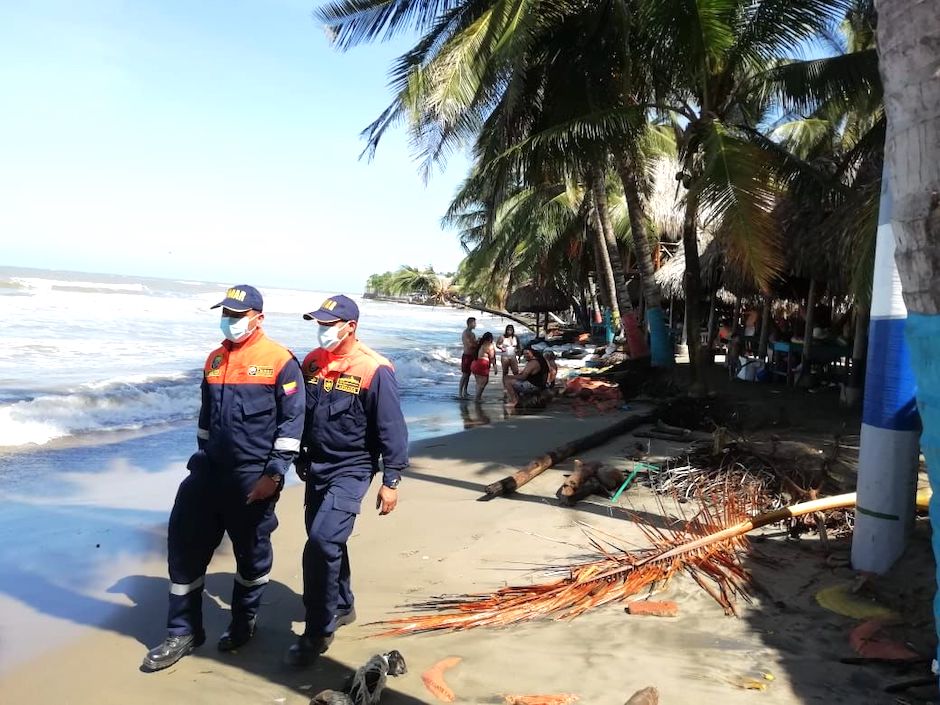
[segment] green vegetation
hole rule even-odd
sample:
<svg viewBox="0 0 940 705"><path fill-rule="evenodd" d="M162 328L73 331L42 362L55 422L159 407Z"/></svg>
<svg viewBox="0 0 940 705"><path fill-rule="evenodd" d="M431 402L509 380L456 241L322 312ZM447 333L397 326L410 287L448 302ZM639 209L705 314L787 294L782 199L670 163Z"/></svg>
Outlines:
<svg viewBox="0 0 940 705"><path fill-rule="evenodd" d="M380 274L374 274L369 277L366 283L365 293L378 296L398 296L421 295L428 301L434 303L442 303L456 291L452 285L454 273L437 274L431 266L424 269L403 265L397 271Z"/></svg>
<svg viewBox="0 0 940 705"><path fill-rule="evenodd" d="M377 148L386 129L402 122L408 129L422 167L427 173L455 150L471 144L473 165L443 222L457 231L468 253L456 281L461 291L498 306L520 285L555 286L570 294L585 310L596 305L595 291L619 320L635 307L626 283L640 279L655 365L672 362L655 270L665 261L662 246L672 244L684 255L685 320L694 376L698 371L701 322L719 286L741 296L771 295L798 281L814 281L831 296L864 298L870 283L876 217L884 148L885 122L875 43L877 17L871 0L353 0L337 0L319 11L340 50L414 31L421 39L391 67L392 104L366 131L369 151ZM432 290L423 273L414 269L401 278ZM800 60L809 48L822 48L823 58Z"/></svg>

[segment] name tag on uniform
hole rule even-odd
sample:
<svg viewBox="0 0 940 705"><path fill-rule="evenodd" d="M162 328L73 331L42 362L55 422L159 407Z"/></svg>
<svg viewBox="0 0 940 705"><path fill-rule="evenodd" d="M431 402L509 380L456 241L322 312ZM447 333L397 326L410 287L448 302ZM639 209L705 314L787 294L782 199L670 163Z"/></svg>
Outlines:
<svg viewBox="0 0 940 705"><path fill-rule="evenodd" d="M343 374L339 377L335 385L337 390L353 394L359 394L361 387L361 377L357 376Z"/></svg>
<svg viewBox="0 0 940 705"><path fill-rule="evenodd" d="M249 376L266 377L274 377L274 369L272 366L256 365L250 365L247 369L247 373Z"/></svg>

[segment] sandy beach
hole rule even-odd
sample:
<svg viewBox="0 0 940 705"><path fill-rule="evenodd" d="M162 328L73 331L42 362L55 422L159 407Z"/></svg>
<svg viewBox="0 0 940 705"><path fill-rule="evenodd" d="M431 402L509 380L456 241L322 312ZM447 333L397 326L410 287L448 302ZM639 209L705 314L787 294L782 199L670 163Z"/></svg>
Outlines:
<svg viewBox="0 0 940 705"><path fill-rule="evenodd" d="M741 609L741 618L727 617L712 599L683 576L673 581L661 597L679 602L679 617L668 619L625 615L622 605L601 608L571 622L541 621L506 629L377 639L371 623L393 615L400 604L439 594L472 592L533 579L534 566L570 562L587 552L584 524L642 545L642 535L625 508L654 522L663 522L658 504L646 488L632 487L615 506L600 496L566 509L553 497L570 462L544 473L512 497L479 502L482 486L504 476L546 450L606 426L633 411L576 418L560 413L525 416L415 443L398 511L380 519L367 503L350 544L359 623L340 632L331 650L308 670L294 670L282 664L283 655L302 622L300 556L304 540L301 486L287 488L277 508L281 526L275 533L275 564L255 639L236 654L219 654L214 643L227 623L234 560L225 542L209 569L205 602L208 643L167 671L151 674L138 670L146 648L162 639L167 587L164 526L155 526L142 544L115 553L96 580L107 589L75 596L64 577L55 593L48 585L2 597L4 666L0 681L3 703L133 704L156 703L306 703L320 689L341 686L347 674L375 653L395 648L404 654L411 672L390 682L383 703L434 703L419 674L444 657L459 656L463 661L447 675L460 703L499 703L503 694L575 692L585 704L620 705L635 691L651 684L659 689L662 703L813 702L886 703L877 674L838 664L838 657L851 655L845 636L853 622L819 608L812 596L821 586L852 580L848 568L827 567L811 541L760 543L748 564L764 591ZM625 435L580 457L620 463L633 441ZM764 679L765 692L741 689L741 678ZM910 565L911 572L929 572L929 566ZM43 647L45 636L58 646Z"/></svg>

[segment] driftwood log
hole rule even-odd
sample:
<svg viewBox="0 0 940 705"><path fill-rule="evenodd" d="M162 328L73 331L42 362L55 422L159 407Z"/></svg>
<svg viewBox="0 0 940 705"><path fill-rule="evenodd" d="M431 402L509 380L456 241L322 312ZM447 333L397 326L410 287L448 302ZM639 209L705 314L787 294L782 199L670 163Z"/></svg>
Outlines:
<svg viewBox="0 0 940 705"><path fill-rule="evenodd" d="M626 476L623 471L596 461L583 462L577 458L574 462L574 471L568 475L556 495L562 502L570 506L587 497L596 494L608 497L622 485Z"/></svg>
<svg viewBox="0 0 940 705"><path fill-rule="evenodd" d="M526 466L512 475L490 484L484 488L485 495L480 499L488 499L513 492L533 479L549 468L577 453L603 444L611 439L628 432L651 420L651 414L640 414L630 416L612 425L559 447L533 460Z"/></svg>

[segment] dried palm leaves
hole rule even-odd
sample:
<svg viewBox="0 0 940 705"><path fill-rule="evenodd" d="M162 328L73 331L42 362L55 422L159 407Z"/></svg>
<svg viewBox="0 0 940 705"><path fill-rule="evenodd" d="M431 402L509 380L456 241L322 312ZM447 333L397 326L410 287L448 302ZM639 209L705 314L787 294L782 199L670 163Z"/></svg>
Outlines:
<svg viewBox="0 0 940 705"><path fill-rule="evenodd" d="M739 553L747 546L745 534L755 528L801 514L854 505L855 494L803 503L753 518L745 517L732 500L720 507L708 502L698 514L665 530L636 518L650 542L650 548L626 550L595 533L588 537L597 554L593 559L572 566L549 571L564 576L552 581L524 586L509 586L488 594L443 596L414 605L410 608L423 613L384 622L384 634L390 636L437 631L458 631L481 627L502 627L544 617L571 619L597 607L609 604L663 584L680 572L686 572L729 613L734 613L734 602L737 597L747 598L748 577L739 560Z"/></svg>
<svg viewBox="0 0 940 705"><path fill-rule="evenodd" d="M771 511L801 500L813 499L838 485L830 480L828 473L833 466L851 464L851 446L842 446L838 437L825 452L818 447L794 441L727 439L725 429L718 428L712 441L693 444L687 453L673 459L660 468L651 468L647 475L647 483L657 494L673 496L685 501L704 496L735 496L738 505L748 514ZM829 524L836 529L850 527L850 518L843 514Z"/></svg>

